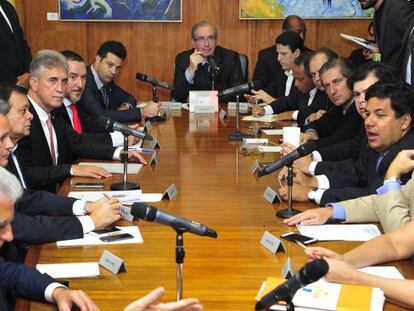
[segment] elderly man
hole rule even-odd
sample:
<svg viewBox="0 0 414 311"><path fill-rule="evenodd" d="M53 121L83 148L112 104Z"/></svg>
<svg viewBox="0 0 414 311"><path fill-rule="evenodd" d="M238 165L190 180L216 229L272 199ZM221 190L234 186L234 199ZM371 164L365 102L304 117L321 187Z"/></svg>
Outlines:
<svg viewBox="0 0 414 311"><path fill-rule="evenodd" d="M192 49L179 53L176 57L175 62L174 89L171 96L177 101L184 102L188 97L190 90L211 90L214 82L214 90L222 90L244 83L242 75L240 62L238 52L224 48L218 45L218 33L217 26L207 21L201 21L193 25L191 32L192 42ZM218 72L214 73L214 68L211 67L208 61L208 57L212 57L219 68ZM221 100L226 101L230 99L222 97Z"/></svg>

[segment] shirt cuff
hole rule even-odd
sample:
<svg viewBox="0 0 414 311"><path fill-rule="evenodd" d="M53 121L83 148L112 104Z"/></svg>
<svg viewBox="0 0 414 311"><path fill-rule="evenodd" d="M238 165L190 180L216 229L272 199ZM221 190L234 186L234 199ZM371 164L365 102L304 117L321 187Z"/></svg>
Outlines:
<svg viewBox="0 0 414 311"><path fill-rule="evenodd" d="M112 132L110 133L109 133L111 137L113 147L123 146L124 141L124 137L122 133L120 132Z"/></svg>
<svg viewBox="0 0 414 311"><path fill-rule="evenodd" d="M55 282L50 284L46 287L44 294L45 300L51 303L53 303L55 302L53 298L53 292L56 288L61 287L67 289L67 287L59 283Z"/></svg>
<svg viewBox="0 0 414 311"><path fill-rule="evenodd" d="M188 83L193 84L194 84L194 76L196 76L190 73L188 67L185 72L185 77Z"/></svg>
<svg viewBox="0 0 414 311"><path fill-rule="evenodd" d="M263 107L265 112L263 113L266 115L270 115L274 113L274 112L271 106L269 105L267 105Z"/></svg>
<svg viewBox="0 0 414 311"><path fill-rule="evenodd" d="M93 222L92 218L89 216L81 216L77 217L80 222L82 226L83 232L85 234L91 231L95 230L95 225Z"/></svg>
<svg viewBox="0 0 414 311"><path fill-rule="evenodd" d="M322 156L319 152L320 151L313 151L312 154L313 161L318 162L319 162L323 161Z"/></svg>
<svg viewBox="0 0 414 311"><path fill-rule="evenodd" d="M344 207L339 203L329 203L325 206L328 207L332 207L333 209L333 214L331 218L332 219L336 220L345 221L346 219L346 213Z"/></svg>
<svg viewBox="0 0 414 311"><path fill-rule="evenodd" d="M77 200L73 203L72 210L73 215L80 216L84 216L84 208L87 202L86 200Z"/></svg>
<svg viewBox="0 0 414 311"><path fill-rule="evenodd" d="M390 191L397 190L401 189L401 184L398 182L390 182L388 183L383 185L376 190L376 191L378 195L382 195Z"/></svg>
<svg viewBox="0 0 414 311"><path fill-rule="evenodd" d="M292 114L292 119L296 121L297 119L298 114L299 110L295 110Z"/></svg>
<svg viewBox="0 0 414 311"><path fill-rule="evenodd" d="M310 175L315 176L315 172L316 166L318 162L316 162L314 161L310 163L308 169Z"/></svg>
<svg viewBox="0 0 414 311"><path fill-rule="evenodd" d="M120 156L123 149L123 147L118 147L115 151L113 155L112 159L115 160L119 161L120 160Z"/></svg>
<svg viewBox="0 0 414 311"><path fill-rule="evenodd" d="M326 190L321 189L317 189L314 194L314 201L319 205L321 201L321 199L323 195Z"/></svg>
<svg viewBox="0 0 414 311"><path fill-rule="evenodd" d="M317 179L318 187L318 189L323 189L325 190L330 188L330 185L329 180L326 175L318 175L314 177Z"/></svg>
<svg viewBox="0 0 414 311"><path fill-rule="evenodd" d="M73 169L71 165L70 171L70 175L73 176L74 176Z"/></svg>

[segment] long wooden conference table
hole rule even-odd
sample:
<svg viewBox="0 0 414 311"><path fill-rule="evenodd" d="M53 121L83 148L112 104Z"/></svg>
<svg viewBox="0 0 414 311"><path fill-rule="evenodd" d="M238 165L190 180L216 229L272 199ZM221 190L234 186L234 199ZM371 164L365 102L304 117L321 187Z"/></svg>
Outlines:
<svg viewBox="0 0 414 311"><path fill-rule="evenodd" d="M277 237L282 233L296 229L285 225L275 215L276 210L286 208L287 204L268 204L262 196L267 185L277 190L277 173L255 179L251 172L251 166L255 159L262 161L272 161L278 158L278 154L264 154L245 156L239 153L239 143L229 141L228 137L235 129L235 119L232 115L227 124L221 121L218 115L193 115L182 109L180 115L171 116L168 121L154 125L150 133L162 143L158 154L159 162L156 167L147 166L138 175L129 175L130 180L140 184L144 193L161 193L172 183L176 184L178 193L175 199L151 204L169 213L182 216L201 223L217 231L218 239L197 236L189 233L184 234L185 257L184 268L184 298L195 297L200 298L205 310L254 310L254 298L263 281L269 276L280 277L282 266L290 255L294 266L298 271L307 261L302 249L294 243L285 242L287 253L272 253L260 245L260 240L265 230L270 231ZM145 243L72 248L57 248L55 243L31 247L26 263L34 267L36 263L62 263L98 261L105 249L125 260L128 272L115 275L101 267L98 278L70 279L70 288L83 289L97 304L101 310L122 310L129 303L159 286L164 286L167 291L163 301L174 301L176 296L175 231L166 226L142 221L133 221L139 228ZM318 242L318 246L327 247L342 253L356 246L357 242ZM24 301L20 301L17 310L54 310L55 306ZM407 279L413 277L412 264L407 261L395 264ZM88 180L84 178L72 178L63 185L60 193L67 194L75 182ZM111 183L122 181L121 174L104 181L108 190ZM385 310L402 310L397 306L386 302ZM307 209L311 204L295 203L294 208ZM241 122L244 133L251 123ZM119 221L116 225L131 225L125 221ZM278 139L273 135L272 141Z"/></svg>

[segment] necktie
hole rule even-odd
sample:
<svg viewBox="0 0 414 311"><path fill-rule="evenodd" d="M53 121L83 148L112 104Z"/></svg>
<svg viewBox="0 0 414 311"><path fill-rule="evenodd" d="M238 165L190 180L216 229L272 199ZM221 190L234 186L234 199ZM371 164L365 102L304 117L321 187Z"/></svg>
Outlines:
<svg viewBox="0 0 414 311"><path fill-rule="evenodd" d="M104 85L100 90L104 104L107 110L108 108L109 110L109 99L106 85Z"/></svg>
<svg viewBox="0 0 414 311"><path fill-rule="evenodd" d="M384 157L384 154L380 154L378 157L376 165L376 171L378 172L379 167Z"/></svg>
<svg viewBox="0 0 414 311"><path fill-rule="evenodd" d="M53 163L53 165L55 165L57 164L55 150L55 145L53 133L53 127L50 115L46 122L48 128L50 143L50 151Z"/></svg>
<svg viewBox="0 0 414 311"><path fill-rule="evenodd" d="M71 108L73 116L73 127L76 132L80 134L82 133L82 127L78 112L76 104L72 103L71 103L69 107Z"/></svg>

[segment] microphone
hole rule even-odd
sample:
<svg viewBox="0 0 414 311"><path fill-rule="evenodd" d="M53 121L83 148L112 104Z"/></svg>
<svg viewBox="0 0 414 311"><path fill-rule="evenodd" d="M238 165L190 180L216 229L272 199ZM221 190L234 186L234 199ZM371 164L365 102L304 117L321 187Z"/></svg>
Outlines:
<svg viewBox="0 0 414 311"><path fill-rule="evenodd" d="M158 209L152 206L141 203L134 203L131 209L131 213L133 216L143 220L164 224L170 226L175 230L182 233L187 232L187 231L197 235L210 237L217 238L217 234L214 230L207 227L201 224L192 221L182 217L172 215Z"/></svg>
<svg viewBox="0 0 414 311"><path fill-rule="evenodd" d="M105 130L110 132L115 131L121 132L124 135L137 137L142 139L153 140L153 137L135 129L129 127L121 123L119 123L108 118L100 116L99 119L105 126Z"/></svg>
<svg viewBox="0 0 414 311"><path fill-rule="evenodd" d="M311 140L301 145L296 149L290 153L278 160L272 163L267 166L262 170L258 171L258 175L259 177L270 174L271 173L275 171L284 166L289 165L298 159L309 154L317 149L317 145L315 141Z"/></svg>
<svg viewBox="0 0 414 311"><path fill-rule="evenodd" d="M216 62L214 58L210 55L207 58L207 60L211 68L216 75L217 73L218 72L220 68L218 67Z"/></svg>
<svg viewBox="0 0 414 311"><path fill-rule="evenodd" d="M255 310L260 310L268 308L280 301L290 302L298 289L303 287L318 280L322 277L325 276L329 269L328 263L323 259L316 259L303 266L299 272L295 274L285 282L277 287L267 294L261 298L259 302L256 303Z"/></svg>
<svg viewBox="0 0 414 311"><path fill-rule="evenodd" d="M250 81L247 83L230 88L220 91L217 96L221 97L222 96L227 96L247 92L253 89L260 89L261 85L259 80L253 80L255 81Z"/></svg>
<svg viewBox="0 0 414 311"><path fill-rule="evenodd" d="M146 75L147 74L139 73L139 71L136 75L136 79L142 81L150 83L154 86L159 86L159 87L171 90L173 90L173 87L169 85L169 84L165 82L159 81L156 79Z"/></svg>

